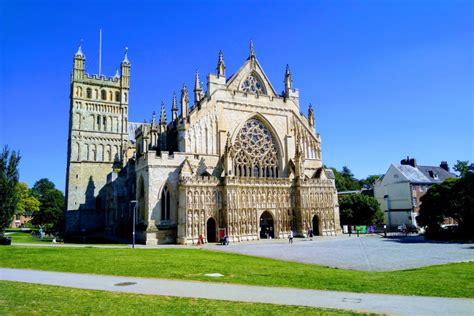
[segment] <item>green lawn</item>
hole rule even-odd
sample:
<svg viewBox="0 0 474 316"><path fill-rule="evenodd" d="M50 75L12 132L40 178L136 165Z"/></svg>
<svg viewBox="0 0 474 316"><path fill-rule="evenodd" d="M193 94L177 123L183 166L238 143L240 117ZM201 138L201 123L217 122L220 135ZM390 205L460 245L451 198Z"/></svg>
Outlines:
<svg viewBox="0 0 474 316"><path fill-rule="evenodd" d="M25 232L17 231L13 232L8 232L4 235L12 238L12 243L51 243L53 238L49 237L45 237L42 239L38 238L40 237L35 237L31 235L31 232Z"/></svg>
<svg viewBox="0 0 474 316"><path fill-rule="evenodd" d="M214 300L182 298L108 292L102 291L75 289L53 286L14 282L0 281L0 315L147 315L151 314L176 315L194 315L198 314L215 315L353 315L368 315L346 311L266 304L233 302Z"/></svg>
<svg viewBox="0 0 474 316"><path fill-rule="evenodd" d="M385 272L372 272L345 270L292 262L198 249L177 248L157 249L105 249L99 248L29 247L12 246L8 247L0 247L0 267L25 268L43 270L130 276L234 283L256 285L374 293L474 298L474 262L433 266L415 269ZM210 278L203 274L216 272L223 274L222 278Z"/></svg>

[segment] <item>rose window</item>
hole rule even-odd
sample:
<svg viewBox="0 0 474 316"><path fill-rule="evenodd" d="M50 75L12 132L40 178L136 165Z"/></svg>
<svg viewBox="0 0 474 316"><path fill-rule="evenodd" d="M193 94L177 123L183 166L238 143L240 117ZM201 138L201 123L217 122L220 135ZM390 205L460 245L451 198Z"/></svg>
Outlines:
<svg viewBox="0 0 474 316"><path fill-rule="evenodd" d="M245 92L250 93L261 94L265 94L264 88L262 83L253 75L249 75L242 83L241 89Z"/></svg>
<svg viewBox="0 0 474 316"><path fill-rule="evenodd" d="M266 127L259 121L255 119L249 119L239 132L234 143L235 156L234 161L234 173L236 176L249 177L278 177L278 163L277 148L274 142L272 135Z"/></svg>

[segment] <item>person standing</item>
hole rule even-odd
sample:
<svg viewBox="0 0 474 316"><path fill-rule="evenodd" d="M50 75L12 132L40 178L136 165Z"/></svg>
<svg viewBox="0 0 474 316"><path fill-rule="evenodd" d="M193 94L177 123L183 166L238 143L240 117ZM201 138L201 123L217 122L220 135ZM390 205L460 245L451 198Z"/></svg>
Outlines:
<svg viewBox="0 0 474 316"><path fill-rule="evenodd" d="M293 233L294 232L290 231L289 236L289 243L292 244L293 242Z"/></svg>

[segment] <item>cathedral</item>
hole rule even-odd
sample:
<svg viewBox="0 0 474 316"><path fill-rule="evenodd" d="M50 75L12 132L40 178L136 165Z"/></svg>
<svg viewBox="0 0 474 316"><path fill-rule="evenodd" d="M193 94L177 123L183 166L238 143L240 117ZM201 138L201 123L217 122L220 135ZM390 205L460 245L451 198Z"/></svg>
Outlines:
<svg viewBox="0 0 474 316"><path fill-rule="evenodd" d="M226 235L232 243L267 238L287 238L291 231L296 236L306 236L311 229L315 235L335 235L340 233L339 209L333 172L322 165L321 137L316 131L313 108L309 105L307 116L300 112L299 93L293 86L292 75L288 65L284 73L284 90L278 94L261 67L251 42L248 57L236 72L228 77L223 54L219 52L216 72L208 74L204 88L197 72L192 92L184 83L178 97L174 94L171 101L171 119L167 119L165 106L162 102L159 118L153 113L150 122L138 123L128 121L131 64L126 53L115 76L90 75L85 72L85 56L80 46L74 57L74 64L71 78L66 199L66 233L71 236L95 235L117 240L130 240L134 224L137 242L149 245L173 243L188 244L219 241Z"/></svg>

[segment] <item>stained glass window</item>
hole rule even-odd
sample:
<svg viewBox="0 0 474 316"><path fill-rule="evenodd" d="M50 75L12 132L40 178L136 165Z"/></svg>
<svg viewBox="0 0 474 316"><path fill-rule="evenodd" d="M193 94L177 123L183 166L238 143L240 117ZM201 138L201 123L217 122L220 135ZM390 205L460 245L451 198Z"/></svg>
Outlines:
<svg viewBox="0 0 474 316"><path fill-rule="evenodd" d="M270 132L261 122L256 119L250 119L244 125L237 136L234 145L235 153L234 164L234 172L236 176L255 177L278 177L278 163L277 148Z"/></svg>
<svg viewBox="0 0 474 316"><path fill-rule="evenodd" d="M262 83L253 75L251 73L242 83L241 89L245 92L250 93L261 94L265 94L264 87Z"/></svg>

